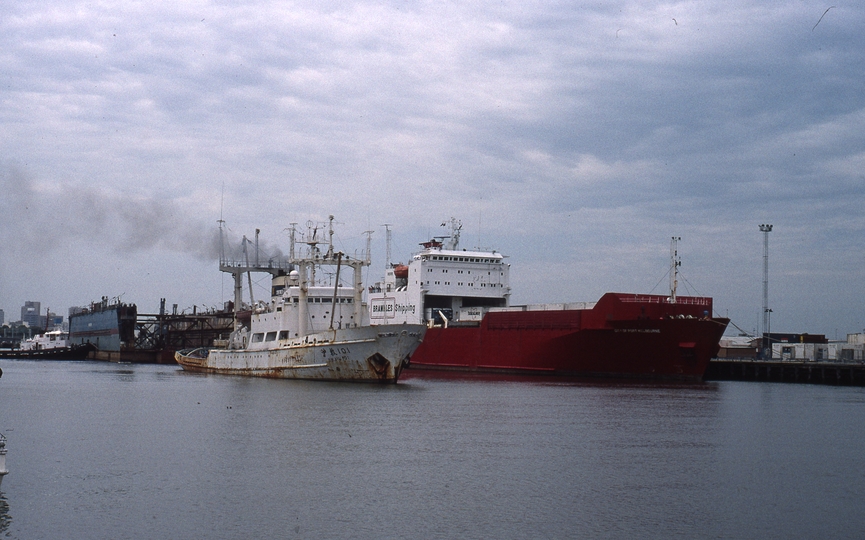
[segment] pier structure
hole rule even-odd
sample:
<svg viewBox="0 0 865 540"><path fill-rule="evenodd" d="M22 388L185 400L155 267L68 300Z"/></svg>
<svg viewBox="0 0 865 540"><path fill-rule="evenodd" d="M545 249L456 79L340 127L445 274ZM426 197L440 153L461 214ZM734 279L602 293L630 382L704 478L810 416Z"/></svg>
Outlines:
<svg viewBox="0 0 865 540"><path fill-rule="evenodd" d="M781 382L861 386L865 386L865 363L816 362L808 361L780 361L749 359L712 359L704 376L705 381L735 380L744 381Z"/></svg>
<svg viewBox="0 0 865 540"><path fill-rule="evenodd" d="M138 314L136 321L136 337L134 347L125 353L127 357L134 356L138 362L153 363L175 363L174 352L183 349L214 346L218 342L227 338L233 329L234 321L234 310L232 302L227 302L223 309L199 311L194 305L191 313L179 312L174 304L172 313L165 312L165 300L161 299L159 314Z"/></svg>

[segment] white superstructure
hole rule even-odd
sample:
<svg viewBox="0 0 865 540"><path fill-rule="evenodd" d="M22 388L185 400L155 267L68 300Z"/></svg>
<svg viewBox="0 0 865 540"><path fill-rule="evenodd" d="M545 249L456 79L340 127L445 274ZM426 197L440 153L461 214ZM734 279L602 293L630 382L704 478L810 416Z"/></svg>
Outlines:
<svg viewBox="0 0 865 540"><path fill-rule="evenodd" d="M414 255L408 265L398 265L387 268L384 280L370 288L369 298L370 324L375 324L412 323L417 324L459 322L467 323L480 321L487 310L509 308L510 302L509 265L502 254L492 251L459 249L460 223L453 218L450 222L450 235L435 238L422 244L423 250Z"/></svg>
<svg viewBox="0 0 865 540"><path fill-rule="evenodd" d="M21 351L40 350L47 350L59 348L64 348L68 346L68 332L64 332L60 330L53 330L22 341L20 348Z"/></svg>

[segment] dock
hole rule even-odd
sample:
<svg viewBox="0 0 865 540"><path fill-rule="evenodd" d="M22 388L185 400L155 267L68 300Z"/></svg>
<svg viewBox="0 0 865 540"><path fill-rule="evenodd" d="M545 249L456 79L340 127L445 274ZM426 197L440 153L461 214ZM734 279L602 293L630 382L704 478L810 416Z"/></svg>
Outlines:
<svg viewBox="0 0 865 540"><path fill-rule="evenodd" d="M716 359L710 361L703 380L710 381L732 380L743 381L762 381L856 386L865 386L865 363L850 363L806 361L757 360L753 359Z"/></svg>

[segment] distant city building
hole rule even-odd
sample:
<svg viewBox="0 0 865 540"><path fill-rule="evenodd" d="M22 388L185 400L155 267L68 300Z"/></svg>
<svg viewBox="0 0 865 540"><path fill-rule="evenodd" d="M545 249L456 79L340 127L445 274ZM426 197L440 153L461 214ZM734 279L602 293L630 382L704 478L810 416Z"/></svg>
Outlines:
<svg viewBox="0 0 865 540"><path fill-rule="evenodd" d="M46 325L43 328L55 330L60 329L64 329L64 317L51 312L50 311L47 315Z"/></svg>
<svg viewBox="0 0 865 540"><path fill-rule="evenodd" d="M26 301L24 305L21 309L21 321L32 327L44 327L44 320L41 314L41 302Z"/></svg>
<svg viewBox="0 0 865 540"><path fill-rule="evenodd" d="M0 309L0 326L4 325L5 323L5 315L4 310Z"/></svg>

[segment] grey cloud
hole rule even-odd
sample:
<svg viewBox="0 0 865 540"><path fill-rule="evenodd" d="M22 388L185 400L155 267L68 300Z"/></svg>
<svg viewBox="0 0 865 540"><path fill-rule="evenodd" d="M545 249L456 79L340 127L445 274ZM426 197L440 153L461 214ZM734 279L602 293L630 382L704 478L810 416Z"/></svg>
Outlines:
<svg viewBox="0 0 865 540"><path fill-rule="evenodd" d="M650 281L651 264L663 265L664 242L672 234L694 235L692 260L705 262L707 288L740 313L750 313L753 294L742 267L759 277L759 235L751 230L766 219L776 223L779 248L787 231L803 239L795 254L778 252L777 272L796 268L797 257L848 265L862 244L862 166L865 56L865 9L838 5L811 31L825 6L742 2L678 4L468 3L411 2L171 4L13 4L0 23L0 125L0 158L13 161L32 179L3 203L69 219L64 234L82 238L109 230L109 248L122 254L169 250L209 259L224 185L224 212L236 238L260 226L274 246L288 221L332 213L351 225L388 222L410 231L455 214L469 222L482 215L487 241L533 268L555 264L568 278L513 272L539 300L592 300L584 294ZM830 276L837 290L856 288L831 270L831 263L816 261L814 272ZM843 302L799 291L789 305ZM62 206L47 197L52 192L67 194ZM32 239L18 222L6 226ZM645 263L656 250L661 260ZM90 221L75 218L89 211Z"/></svg>

